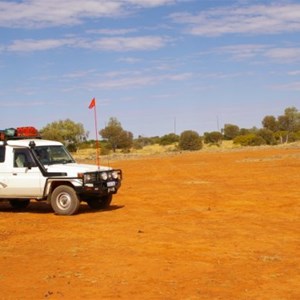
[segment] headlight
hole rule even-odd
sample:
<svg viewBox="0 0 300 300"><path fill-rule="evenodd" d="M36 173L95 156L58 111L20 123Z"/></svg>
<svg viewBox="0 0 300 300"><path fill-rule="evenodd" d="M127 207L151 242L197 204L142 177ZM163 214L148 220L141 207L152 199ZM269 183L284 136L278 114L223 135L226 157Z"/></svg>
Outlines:
<svg viewBox="0 0 300 300"><path fill-rule="evenodd" d="M106 172L102 172L101 175L101 179L103 180L107 180L108 178L108 174Z"/></svg>
<svg viewBox="0 0 300 300"><path fill-rule="evenodd" d="M113 171L112 174L113 179L118 179L119 177L119 172L117 171Z"/></svg>
<svg viewBox="0 0 300 300"><path fill-rule="evenodd" d="M93 182L94 181L94 177L93 174L84 174L84 182L86 183Z"/></svg>

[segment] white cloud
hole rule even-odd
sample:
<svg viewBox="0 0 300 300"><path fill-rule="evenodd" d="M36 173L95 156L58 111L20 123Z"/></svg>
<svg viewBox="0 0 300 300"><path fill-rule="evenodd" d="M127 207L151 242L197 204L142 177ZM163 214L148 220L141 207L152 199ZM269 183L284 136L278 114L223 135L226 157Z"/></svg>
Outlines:
<svg viewBox="0 0 300 300"><path fill-rule="evenodd" d="M100 34L102 35L115 36L125 35L131 33L136 32L137 30L133 28L121 28L119 29L107 29L91 30L87 31L87 33Z"/></svg>
<svg viewBox="0 0 300 300"><path fill-rule="evenodd" d="M174 0L127 0L126 2L142 7L153 7L165 5L170 4L172 4L178 1Z"/></svg>
<svg viewBox="0 0 300 300"><path fill-rule="evenodd" d="M288 47L284 48L275 48L271 49L266 52L266 56L272 59L283 62L284 63L289 62L300 61L300 48L292 47Z"/></svg>
<svg viewBox="0 0 300 300"><path fill-rule="evenodd" d="M185 81L191 78L194 74L190 73L163 74L159 75L155 74L144 74L140 72L135 72L129 73L131 72L117 73L113 73L105 74L105 76L98 81L90 82L87 85L88 88L98 89L106 89L127 88L138 87L154 85L162 82L169 81Z"/></svg>
<svg viewBox="0 0 300 300"><path fill-rule="evenodd" d="M227 54L231 55L234 59L242 60L243 59L247 59L255 57L259 55L263 55L270 46L265 45L261 44L241 44L239 45L231 45L217 48L216 51L219 54Z"/></svg>
<svg viewBox="0 0 300 300"><path fill-rule="evenodd" d="M94 49L105 50L121 51L148 50L155 50L164 47L167 42L167 39L162 37L156 36L140 36L138 37L125 37L103 38L98 40L91 43L87 44L87 46Z"/></svg>
<svg viewBox="0 0 300 300"><path fill-rule="evenodd" d="M163 47L168 43L168 38L156 36L137 36L135 37L115 37L103 38L95 40L74 38L58 39L53 39L35 40L31 39L25 40L15 40L9 45L5 47L2 45L0 48L2 51L15 52L24 52L43 51L63 47L83 48L88 49L107 51L117 51L119 52L134 51L155 50Z"/></svg>
<svg viewBox="0 0 300 300"><path fill-rule="evenodd" d="M73 25L81 23L86 18L94 18L113 17L125 15L135 8L143 8L160 6L174 3L179 0L63 0L65 1L57 0L46 1L44 0L26 0L15 2L6 0L0 2L0 27L18 27L37 28L66 25Z"/></svg>
<svg viewBox="0 0 300 300"><path fill-rule="evenodd" d="M70 40L66 40L62 39L63 40L48 39L44 39L46 40L18 40L14 41L11 45L7 46L6 49L8 51L21 52L25 52L40 51L52 49L64 46L70 44Z"/></svg>
<svg viewBox="0 0 300 300"><path fill-rule="evenodd" d="M126 88L132 87L133 86L137 87L150 85L154 83L155 82L155 78L150 76L139 76L141 77L122 78L110 80L102 81L91 83L88 84L88 86L94 88L92 89L98 88L105 89Z"/></svg>
<svg viewBox="0 0 300 300"><path fill-rule="evenodd" d="M41 0L26 0L21 2L1 1L0 4L0 26L5 27L19 27L23 26L28 27L41 27L65 25L73 25L81 22L82 18L91 17L95 17L114 16L119 14L122 6L120 1L90 0L83 1L81 0L66 0L62 1L58 0L45 1Z"/></svg>
<svg viewBox="0 0 300 300"><path fill-rule="evenodd" d="M215 53L220 54L218 55L225 54L230 55L233 59L240 60L246 60L251 59L252 63L256 59L260 58L260 59L265 61L267 59L277 63L287 63L296 62L300 61L300 47L275 47L271 45L259 44L241 44L239 45L232 45L221 47L215 49Z"/></svg>
<svg viewBox="0 0 300 300"><path fill-rule="evenodd" d="M293 32L300 31L300 4L275 4L273 5L262 5L226 7L203 11L196 14L186 13L180 13L172 14L171 18L174 22L186 25L186 30L189 34L203 36L218 36L226 34L273 34L287 32Z"/></svg>

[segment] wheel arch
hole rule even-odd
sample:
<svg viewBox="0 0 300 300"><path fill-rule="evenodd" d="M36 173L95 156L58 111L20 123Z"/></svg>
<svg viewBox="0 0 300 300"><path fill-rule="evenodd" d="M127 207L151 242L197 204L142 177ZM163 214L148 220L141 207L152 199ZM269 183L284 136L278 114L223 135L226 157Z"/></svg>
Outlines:
<svg viewBox="0 0 300 300"><path fill-rule="evenodd" d="M50 203L51 199L51 196L53 192L58 186L65 185L69 186L75 189L74 185L68 180L62 179L48 179L45 188L45 194L47 198L47 202Z"/></svg>

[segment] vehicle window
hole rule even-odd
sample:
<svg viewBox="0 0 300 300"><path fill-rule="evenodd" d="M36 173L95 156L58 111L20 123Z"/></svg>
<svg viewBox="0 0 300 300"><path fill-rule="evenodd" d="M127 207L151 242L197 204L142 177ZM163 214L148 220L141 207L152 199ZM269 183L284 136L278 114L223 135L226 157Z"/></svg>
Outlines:
<svg viewBox="0 0 300 300"><path fill-rule="evenodd" d="M51 160L50 154L47 147L38 147L34 149L35 153L37 156L39 160L43 165L47 165L50 164Z"/></svg>
<svg viewBox="0 0 300 300"><path fill-rule="evenodd" d="M55 164L68 163L72 163L75 161L74 160L68 151L62 146L36 146L34 150L38 158L42 164L47 165Z"/></svg>
<svg viewBox="0 0 300 300"><path fill-rule="evenodd" d="M31 166L35 166L33 158L30 152L27 148L23 148L25 149L15 149L14 152L14 167L16 167L21 168L26 167L30 164Z"/></svg>
<svg viewBox="0 0 300 300"><path fill-rule="evenodd" d="M5 161L5 146L0 146L0 163Z"/></svg>

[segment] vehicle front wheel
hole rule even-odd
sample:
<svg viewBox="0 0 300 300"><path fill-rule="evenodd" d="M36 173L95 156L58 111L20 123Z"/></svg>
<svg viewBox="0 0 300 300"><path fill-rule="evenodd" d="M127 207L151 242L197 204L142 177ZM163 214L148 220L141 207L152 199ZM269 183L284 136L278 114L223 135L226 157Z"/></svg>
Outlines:
<svg viewBox="0 0 300 300"><path fill-rule="evenodd" d="M110 206L110 204L112 200L112 195L109 195L105 196L92 198L87 200L87 204L88 204L90 208L98 210L100 209L104 209Z"/></svg>
<svg viewBox="0 0 300 300"><path fill-rule="evenodd" d="M61 185L54 189L54 190L51 196L51 205L55 213L59 215L72 215L77 213L79 209L80 205L80 201L75 191L72 187L65 185Z"/></svg>
<svg viewBox="0 0 300 300"><path fill-rule="evenodd" d="M12 199L14 200L9 200L10 204L13 209L17 209L19 210L24 209L29 205L30 201L29 199L22 200Z"/></svg>

